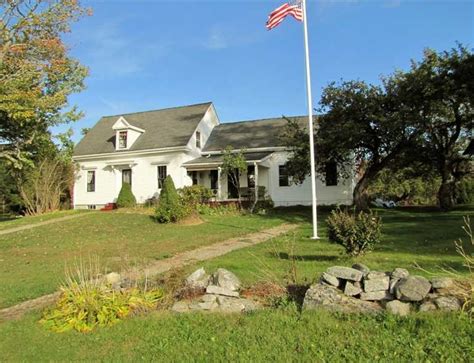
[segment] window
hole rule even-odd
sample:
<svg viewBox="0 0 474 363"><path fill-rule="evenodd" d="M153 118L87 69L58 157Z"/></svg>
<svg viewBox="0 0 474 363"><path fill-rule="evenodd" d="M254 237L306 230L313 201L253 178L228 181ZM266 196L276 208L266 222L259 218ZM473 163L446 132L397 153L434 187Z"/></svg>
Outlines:
<svg viewBox="0 0 474 363"><path fill-rule="evenodd" d="M126 184L125 183L132 185L132 170L130 169L123 169L122 172L122 184Z"/></svg>
<svg viewBox="0 0 474 363"><path fill-rule="evenodd" d="M87 174L87 192L95 192L95 171L88 171Z"/></svg>
<svg viewBox="0 0 474 363"><path fill-rule="evenodd" d="M279 168L279 186L281 187L290 185L290 182L288 172L286 166L287 165L280 165Z"/></svg>
<svg viewBox="0 0 474 363"><path fill-rule="evenodd" d="M201 148L201 133L198 131L196 131L196 136L195 134L196 140L196 148Z"/></svg>
<svg viewBox="0 0 474 363"><path fill-rule="evenodd" d="M166 165L164 166L159 166L157 167L158 185L158 189L159 189L163 188L165 177L166 179L167 173L167 167Z"/></svg>
<svg viewBox="0 0 474 363"><path fill-rule="evenodd" d="M255 166L253 165L249 165L247 168L247 182L248 188L255 188Z"/></svg>
<svg viewBox="0 0 474 363"><path fill-rule="evenodd" d="M337 186L338 182L338 180L337 163L332 161L331 162L327 162L325 166L325 176L326 186Z"/></svg>
<svg viewBox="0 0 474 363"><path fill-rule="evenodd" d="M126 149L127 147L127 131L120 131L119 134L119 149Z"/></svg>
<svg viewBox="0 0 474 363"><path fill-rule="evenodd" d="M198 185L198 172L196 171L190 171L192 172L188 172L188 176L192 179L192 185Z"/></svg>
<svg viewBox="0 0 474 363"><path fill-rule="evenodd" d="M211 170L209 175L210 179L211 186L211 190L217 190L218 188L218 170Z"/></svg>

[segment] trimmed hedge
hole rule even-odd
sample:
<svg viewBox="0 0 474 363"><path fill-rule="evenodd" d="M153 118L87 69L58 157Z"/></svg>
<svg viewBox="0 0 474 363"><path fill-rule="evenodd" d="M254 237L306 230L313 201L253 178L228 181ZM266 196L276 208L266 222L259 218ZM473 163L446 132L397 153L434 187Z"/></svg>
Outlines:
<svg viewBox="0 0 474 363"><path fill-rule="evenodd" d="M182 199L179 195L175 187L172 177L168 175L164 181L163 186L161 190L157 209L156 207L155 215L158 222L163 223L177 222L188 214L186 206L182 201Z"/></svg>
<svg viewBox="0 0 474 363"><path fill-rule="evenodd" d="M123 183L121 190L117 199L117 203L116 203L119 208L128 208L136 206L136 199L131 189L131 185L128 183Z"/></svg>

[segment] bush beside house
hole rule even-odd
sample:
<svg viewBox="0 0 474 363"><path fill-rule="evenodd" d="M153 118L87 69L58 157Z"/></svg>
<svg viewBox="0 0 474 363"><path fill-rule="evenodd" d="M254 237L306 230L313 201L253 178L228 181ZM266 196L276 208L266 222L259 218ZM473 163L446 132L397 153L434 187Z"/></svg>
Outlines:
<svg viewBox="0 0 474 363"><path fill-rule="evenodd" d="M189 209L183 202L182 204L182 199L178 193L175 187L172 177L168 175L164 181L163 187L161 190L158 204L155 215L158 222L163 223L177 222L184 217L189 214Z"/></svg>
<svg viewBox="0 0 474 363"><path fill-rule="evenodd" d="M131 189L131 185L127 183L123 183L121 190L117 199L117 206L120 208L130 208L135 206L136 204L136 199Z"/></svg>

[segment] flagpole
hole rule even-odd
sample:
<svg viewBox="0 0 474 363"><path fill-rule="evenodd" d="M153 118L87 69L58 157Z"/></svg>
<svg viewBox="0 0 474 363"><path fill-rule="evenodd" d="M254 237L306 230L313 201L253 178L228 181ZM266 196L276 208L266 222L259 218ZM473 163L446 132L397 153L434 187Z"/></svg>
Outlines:
<svg viewBox="0 0 474 363"><path fill-rule="evenodd" d="M316 184L315 152L313 126L313 112L312 99L311 82L310 63L309 48L306 4L306 0L302 0L303 12L304 41L305 45L306 80L307 86L308 121L308 125L310 149L311 168L310 173L312 192L312 214L313 232L312 239L319 239L317 225L317 207Z"/></svg>

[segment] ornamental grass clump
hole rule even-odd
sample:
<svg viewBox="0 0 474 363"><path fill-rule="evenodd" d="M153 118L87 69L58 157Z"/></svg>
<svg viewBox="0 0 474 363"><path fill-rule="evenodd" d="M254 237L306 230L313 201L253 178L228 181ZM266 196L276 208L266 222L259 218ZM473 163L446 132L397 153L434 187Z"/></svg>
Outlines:
<svg viewBox="0 0 474 363"><path fill-rule="evenodd" d="M357 256L369 251L373 250L376 245L380 243L381 239L381 218L371 211L367 212L362 211L358 213L338 208L337 210L332 211L327 220L329 241L342 245L345 249L347 254L353 256Z"/></svg>
<svg viewBox="0 0 474 363"><path fill-rule="evenodd" d="M130 315L155 309L164 296L163 290L141 288L137 286L127 289L115 290L101 278L97 268L90 268L92 264L88 266L81 265L74 274L68 274L66 282L61 288L61 295L55 306L51 309L45 311L40 322L47 329L58 333L73 330L85 333L89 332L98 327L104 327L113 325Z"/></svg>

